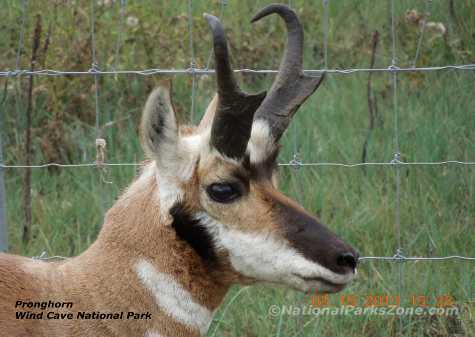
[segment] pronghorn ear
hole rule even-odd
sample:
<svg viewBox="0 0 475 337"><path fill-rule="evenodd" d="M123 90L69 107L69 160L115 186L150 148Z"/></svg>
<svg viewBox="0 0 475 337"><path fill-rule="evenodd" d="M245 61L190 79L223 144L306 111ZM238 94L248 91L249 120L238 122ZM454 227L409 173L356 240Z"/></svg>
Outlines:
<svg viewBox="0 0 475 337"><path fill-rule="evenodd" d="M178 137L179 139L178 130L175 114L170 95L171 82L162 82L159 87L152 92L148 98L143 112L141 124L141 131L142 145L145 152L150 158L157 160L159 164L164 164L168 162L173 162L177 155Z"/></svg>

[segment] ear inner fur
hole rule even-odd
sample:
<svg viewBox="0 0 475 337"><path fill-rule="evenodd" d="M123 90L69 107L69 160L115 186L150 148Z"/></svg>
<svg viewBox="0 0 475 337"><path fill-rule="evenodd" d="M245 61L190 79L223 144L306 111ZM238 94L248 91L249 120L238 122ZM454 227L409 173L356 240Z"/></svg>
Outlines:
<svg viewBox="0 0 475 337"><path fill-rule="evenodd" d="M141 123L141 131L143 146L146 153L152 158L163 157L169 157L175 155L178 138L178 127L176 122L175 113L171 101L169 88L161 86L152 92L147 101L145 106Z"/></svg>

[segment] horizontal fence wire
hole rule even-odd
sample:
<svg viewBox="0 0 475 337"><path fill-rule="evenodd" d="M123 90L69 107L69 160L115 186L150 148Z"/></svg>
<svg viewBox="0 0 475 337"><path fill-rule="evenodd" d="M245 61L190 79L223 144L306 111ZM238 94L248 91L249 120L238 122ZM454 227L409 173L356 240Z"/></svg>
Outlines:
<svg viewBox="0 0 475 337"><path fill-rule="evenodd" d="M358 261L373 260L398 261L402 262L407 261L437 261L456 260L460 260L475 261L475 257L470 257L466 256L456 255L437 257L421 257L417 256L411 257L407 257L400 255L395 255L391 257L385 256L368 256L360 257Z"/></svg>
<svg viewBox="0 0 475 337"><path fill-rule="evenodd" d="M397 262L418 261L441 261L454 260L471 261L475 261L475 257L456 255L437 257L421 257L419 256L407 257L400 255L395 255L393 256L365 256L358 259L361 262L372 260L376 260ZM46 252L42 252L42 254L38 256L33 256L32 259L39 260L50 261L61 260L65 260L70 257L61 256L57 255L53 256L48 256Z"/></svg>
<svg viewBox="0 0 475 337"><path fill-rule="evenodd" d="M324 167L326 166L354 168L352 167L375 166L393 166L397 165L408 166L427 166L450 165L475 165L475 161L464 161L452 160L432 162L406 162L398 161L396 162L393 160L389 162L373 162L351 163L327 162L303 162L292 160L286 163L278 163L278 166L298 168L303 167ZM144 164L135 162L131 163L100 163L99 166L96 162L72 164L64 164L51 162L53 163L49 163L34 165L16 165L0 164L0 168L5 169L39 168L57 167L64 168L109 166L113 167L118 166L140 166Z"/></svg>
<svg viewBox="0 0 475 337"><path fill-rule="evenodd" d="M168 69L154 68L139 70L101 70L96 66L84 71L61 70L47 69L37 70L33 71L24 69L9 70L0 71L0 77L37 76L76 76L91 75L95 76L100 75L140 75L144 76L159 75L182 75L186 74L193 75L210 75L215 74L215 69L197 68L193 67L181 69ZM392 65L386 68L360 68L338 69L312 69L304 70L304 73L310 76L319 76L323 73L332 74L341 74L341 75L358 73L381 72L425 72L449 70L475 70L475 64L463 64L461 65L450 65L426 67L400 67ZM234 70L235 73L250 74L277 74L279 70L271 69L254 69L244 68Z"/></svg>

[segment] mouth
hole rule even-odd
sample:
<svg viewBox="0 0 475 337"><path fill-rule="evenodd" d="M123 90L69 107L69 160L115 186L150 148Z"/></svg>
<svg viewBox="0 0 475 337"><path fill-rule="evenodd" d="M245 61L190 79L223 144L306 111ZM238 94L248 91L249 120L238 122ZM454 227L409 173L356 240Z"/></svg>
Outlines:
<svg viewBox="0 0 475 337"><path fill-rule="evenodd" d="M301 279L307 283L313 283L317 282L325 286L326 290L326 292L338 292L344 289L348 283L338 283L332 282L322 277L310 277L301 275L297 273L293 273L293 275Z"/></svg>

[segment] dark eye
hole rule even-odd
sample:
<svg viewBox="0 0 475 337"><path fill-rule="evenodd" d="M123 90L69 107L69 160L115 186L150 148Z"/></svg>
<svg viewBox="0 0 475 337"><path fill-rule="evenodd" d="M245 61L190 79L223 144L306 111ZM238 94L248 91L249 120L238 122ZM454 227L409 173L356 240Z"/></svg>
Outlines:
<svg viewBox="0 0 475 337"><path fill-rule="evenodd" d="M233 201L242 195L237 184L223 183L215 183L208 186L206 190L208 194L211 199L217 202L224 203L228 203Z"/></svg>

